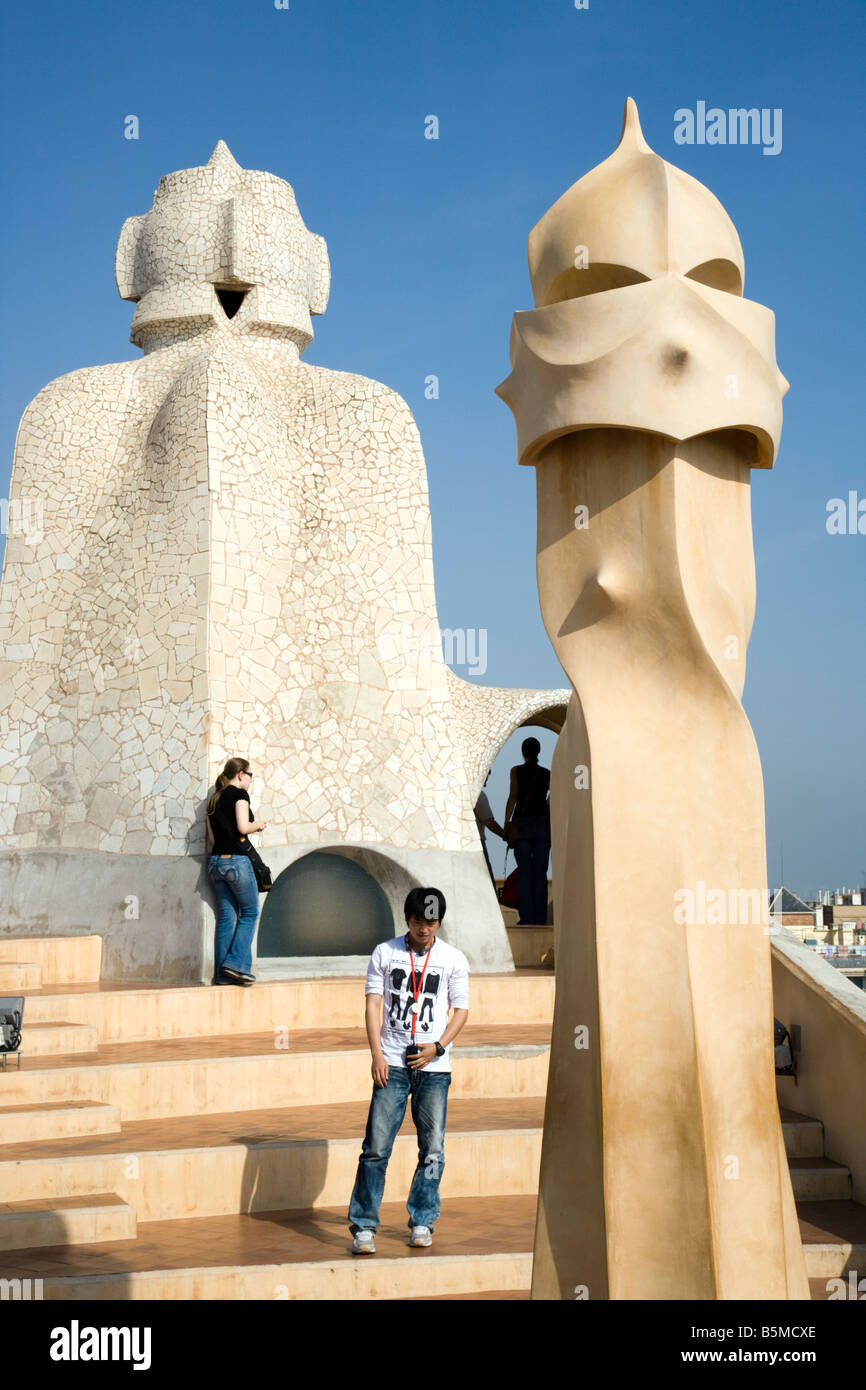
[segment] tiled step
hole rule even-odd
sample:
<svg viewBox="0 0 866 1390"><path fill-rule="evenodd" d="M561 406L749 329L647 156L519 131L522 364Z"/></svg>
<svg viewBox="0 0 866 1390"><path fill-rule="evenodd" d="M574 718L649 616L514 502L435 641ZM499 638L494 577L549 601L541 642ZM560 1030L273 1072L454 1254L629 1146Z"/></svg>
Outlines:
<svg viewBox="0 0 866 1390"><path fill-rule="evenodd" d="M55 1198L48 1207L44 1200L7 1203L0 1203L0 1250L7 1251L38 1247L60 1246L134 1239L136 1235L136 1218L134 1209L113 1193L97 1193L84 1196Z"/></svg>
<svg viewBox="0 0 866 1390"><path fill-rule="evenodd" d="M50 1023L33 1023L28 1021L25 1008L25 1019L22 1029L22 1040L21 1044L22 1060L26 1057L64 1056L95 1053L98 1045L96 1029L91 1026L66 1022Z"/></svg>
<svg viewBox="0 0 866 1390"><path fill-rule="evenodd" d="M530 1289L484 1291L477 1291L469 1293L442 1294L432 1299L427 1295L414 1298L405 1301L530 1301Z"/></svg>
<svg viewBox="0 0 866 1390"><path fill-rule="evenodd" d="M554 930L552 926L515 926L506 928L515 967L539 967L554 943Z"/></svg>
<svg viewBox="0 0 866 1390"><path fill-rule="evenodd" d="M864 1301L866 1297L866 1276L856 1276L852 1273L833 1277L809 1278L810 1290L813 1301Z"/></svg>
<svg viewBox="0 0 866 1390"><path fill-rule="evenodd" d="M21 1068L6 1073L1 1093L7 1104L57 1103L84 1098L118 1106L124 1121L193 1114L210 1115L225 1112L228 1105L237 1110L316 1104L324 1096L338 1096L345 1101L368 1099L371 1090L370 1057L363 1028L294 1030L287 1037L277 1033L101 1045L98 1053L73 1057L24 1058ZM544 1026L475 1027L468 1024L452 1054L459 1062L450 1094L458 1098L544 1095L547 1079L549 1029Z"/></svg>
<svg viewBox="0 0 866 1390"><path fill-rule="evenodd" d="M827 1201L846 1200L851 1197L851 1176L848 1168L829 1159L823 1158L789 1158L789 1165L795 1201Z"/></svg>
<svg viewBox="0 0 866 1390"><path fill-rule="evenodd" d="M403 1298L529 1289L536 1203L533 1196L449 1200L436 1227L432 1248L409 1249L406 1208L401 1202L383 1205L374 1258L353 1257L344 1203L339 1207L309 1211L138 1224L138 1239L90 1245L17 1250L4 1259L4 1277L42 1277L44 1299L266 1299L393 1299L397 1289Z"/></svg>
<svg viewBox="0 0 866 1390"><path fill-rule="evenodd" d="M173 1118L124 1124L118 1134L0 1147L0 1189L9 1201L111 1189L133 1204L142 1221L336 1205L346 1202L353 1185L369 1103L364 1102ZM450 1197L506 1194L533 1195L537 1190L544 1102L541 1096L527 1099L449 1100L444 1179ZM417 1138L408 1112L388 1166L385 1201L406 1197L417 1160Z"/></svg>
<svg viewBox="0 0 866 1390"><path fill-rule="evenodd" d="M259 982L249 989L227 986L113 986L104 981L98 988L48 989L27 1001L27 1017L38 1022L65 1020L95 1025L101 1043L246 1034L285 1028L292 1030L320 1027L324 1019L333 1028L364 1026L364 982L363 977ZM553 1013L554 977L546 972L534 970L503 975L473 975L471 983L471 1023L475 1026L551 1024Z"/></svg>
<svg viewBox="0 0 866 1390"><path fill-rule="evenodd" d="M97 935L34 937L19 937L0 935L0 971L4 962L36 962L40 968L40 984L32 987L37 988L60 983L69 984L98 981L100 977L102 950L102 938Z"/></svg>
<svg viewBox="0 0 866 1390"><path fill-rule="evenodd" d="M827 1278L840 1276L853 1269L866 1278L866 1206L853 1201L831 1201L798 1201L797 1208L808 1276L812 1278Z"/></svg>
<svg viewBox="0 0 866 1390"><path fill-rule="evenodd" d="M14 994L40 988L42 979L41 968L38 963L30 961L13 962L0 960L0 994Z"/></svg>
<svg viewBox="0 0 866 1390"><path fill-rule="evenodd" d="M9 1105L0 1105L0 1167L11 1147L26 1144L30 1147L41 1141L59 1141L84 1136L102 1135L120 1132L120 1114L116 1106L83 1100L64 1102ZM2 1075L0 1077L0 1097L5 1098Z"/></svg>
<svg viewBox="0 0 866 1390"><path fill-rule="evenodd" d="M789 1158L806 1158L815 1157L819 1158L824 1156L824 1146L823 1127L820 1121L783 1107L780 1112L786 1152Z"/></svg>
<svg viewBox="0 0 866 1390"><path fill-rule="evenodd" d="M0 1189L11 1199L37 1198L48 1192L81 1193L98 1189L119 1191L135 1202L142 1220L225 1214L242 1210L304 1207L336 1203L351 1186L367 1112L367 1098L357 1102L169 1117L125 1123L120 1131L87 1137L6 1145L0 1151ZM461 1196L496 1192L532 1193L537 1181L544 1101L541 1097L449 1100L447 1160L450 1190ZM414 1133L408 1113L388 1172L388 1191L403 1189L415 1165ZM824 1168L835 1182L839 1165L827 1164ZM135 1173L127 1174L129 1156L135 1156Z"/></svg>
<svg viewBox="0 0 866 1390"><path fill-rule="evenodd" d="M186 1299L395 1299L435 1298L529 1291L536 1202L532 1196L506 1196L463 1199L446 1197L431 1249L410 1250L407 1245L407 1212L402 1202L383 1204L375 1258L352 1257L346 1219L346 1203L323 1209L191 1220L138 1222L138 1239L77 1246L30 1248L10 1252L4 1261L4 1278L42 1278L45 1299L126 1300L163 1298ZM813 1281L813 1297L827 1297L826 1280L843 1272L817 1269L816 1250L809 1247L833 1242L833 1233L813 1226L801 1216L809 1276ZM853 1228L866 1217L866 1210L853 1203L819 1203L822 1213L836 1207L834 1222ZM848 1242L848 1258L857 1257L858 1245Z"/></svg>

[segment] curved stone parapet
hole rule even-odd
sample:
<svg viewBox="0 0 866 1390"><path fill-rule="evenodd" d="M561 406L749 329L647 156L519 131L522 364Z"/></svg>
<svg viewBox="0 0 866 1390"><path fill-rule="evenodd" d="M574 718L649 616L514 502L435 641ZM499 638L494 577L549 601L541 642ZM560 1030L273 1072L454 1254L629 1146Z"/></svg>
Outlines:
<svg viewBox="0 0 866 1390"><path fill-rule="evenodd" d="M866 1104L861 1103L866 1094L866 992L785 928L776 928L771 936L775 1014L790 1028L796 1026L800 1033L796 1080L781 1075L776 1081L780 1103L820 1120L824 1127L825 1151L851 1170L854 1201L866 1205Z"/></svg>

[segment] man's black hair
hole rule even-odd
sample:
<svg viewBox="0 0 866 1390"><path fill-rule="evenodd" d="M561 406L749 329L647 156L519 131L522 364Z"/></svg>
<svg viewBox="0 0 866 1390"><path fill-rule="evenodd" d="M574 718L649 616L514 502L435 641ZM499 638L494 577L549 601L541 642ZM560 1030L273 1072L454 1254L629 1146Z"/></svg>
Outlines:
<svg viewBox="0 0 866 1390"><path fill-rule="evenodd" d="M522 755L537 763L541 748L540 742L534 737L528 737L523 742L521 746Z"/></svg>
<svg viewBox="0 0 866 1390"><path fill-rule="evenodd" d="M404 913L407 924L411 918L430 921L443 921L446 909L446 901L443 893L435 888L426 888L416 887L409 892L404 903Z"/></svg>

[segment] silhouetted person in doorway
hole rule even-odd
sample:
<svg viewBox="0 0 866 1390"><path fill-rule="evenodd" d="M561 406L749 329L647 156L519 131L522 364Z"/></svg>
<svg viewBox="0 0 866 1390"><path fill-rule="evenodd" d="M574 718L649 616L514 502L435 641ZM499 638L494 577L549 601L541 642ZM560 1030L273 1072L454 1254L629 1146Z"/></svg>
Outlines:
<svg viewBox="0 0 866 1390"><path fill-rule="evenodd" d="M513 814L516 837L510 835L519 872L518 885L519 926L543 924L547 921L547 872L551 843L549 804L550 771L537 762L542 747L536 738L528 737L521 745L524 763L511 769L509 797L506 809L506 829Z"/></svg>

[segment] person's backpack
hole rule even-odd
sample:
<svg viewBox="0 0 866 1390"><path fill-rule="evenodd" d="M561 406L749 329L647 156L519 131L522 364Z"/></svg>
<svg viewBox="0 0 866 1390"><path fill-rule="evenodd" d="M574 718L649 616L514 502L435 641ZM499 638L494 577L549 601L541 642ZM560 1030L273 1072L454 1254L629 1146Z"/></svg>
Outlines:
<svg viewBox="0 0 866 1390"><path fill-rule="evenodd" d="M518 909L518 891L519 869L515 868L505 879L503 885L499 891L499 900L502 906L514 909Z"/></svg>
<svg viewBox="0 0 866 1390"><path fill-rule="evenodd" d="M774 1039L775 1071L776 1075L796 1076L796 1070L792 1040L789 1032L778 1019L774 1019Z"/></svg>
<svg viewBox="0 0 866 1390"><path fill-rule="evenodd" d="M6 1054L18 1052L21 1042L21 1028L24 1005L24 997L6 997L0 999L0 1052L3 1056L4 1067Z"/></svg>

